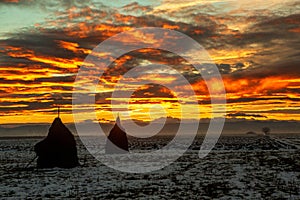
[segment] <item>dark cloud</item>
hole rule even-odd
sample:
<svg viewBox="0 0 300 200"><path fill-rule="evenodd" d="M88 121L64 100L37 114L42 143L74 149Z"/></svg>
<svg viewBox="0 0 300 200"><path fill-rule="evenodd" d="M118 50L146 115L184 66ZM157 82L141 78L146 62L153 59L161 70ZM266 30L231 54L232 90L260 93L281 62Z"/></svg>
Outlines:
<svg viewBox="0 0 300 200"><path fill-rule="evenodd" d="M144 87L139 89L133 93L132 97L135 98L144 98L146 99L155 97L168 98L176 98L172 93L172 91L171 91L165 87L160 85L154 84L148 84L147 87ZM176 102L177 100L175 99L174 101ZM162 101L167 101L165 100L164 100Z"/></svg>
<svg viewBox="0 0 300 200"><path fill-rule="evenodd" d="M230 113L226 115L229 117L235 117L233 118L238 117L246 117L261 118L266 118L268 117L263 115L257 114L249 114L241 112L236 112L238 113Z"/></svg>
<svg viewBox="0 0 300 200"><path fill-rule="evenodd" d="M122 10L130 13L132 12L136 14L142 14L148 11L152 10L151 6L143 6L136 2L132 2L134 3L130 3L122 7Z"/></svg>
<svg viewBox="0 0 300 200"><path fill-rule="evenodd" d="M94 2L90 0L81 1L79 0L66 0L62 1L58 0L47 1L33 0L1 0L0 2L0 6L9 6L26 7L30 7L35 6L46 11L51 11L64 10L73 7L77 7L79 8L88 6L103 5L102 3L98 2Z"/></svg>
<svg viewBox="0 0 300 200"><path fill-rule="evenodd" d="M273 65L266 65L262 64L262 65L256 68L248 69L242 70L244 71L239 71L235 73L231 73L229 76L234 79L245 78L257 80L255 79L257 79L276 76L291 77L297 77L300 73L300 68L298 67L300 63L300 60L293 62L288 61L290 60L284 60L280 62Z"/></svg>
<svg viewBox="0 0 300 200"><path fill-rule="evenodd" d="M268 101L268 105L275 104L277 104L279 102L286 101L290 101L299 102L300 100L300 98L281 97L277 97L275 96L271 98L269 97L260 97L244 98L232 99L228 99L227 102L228 104L243 103L259 101L263 102L263 101L267 102L268 100L272 100L276 102L271 103L269 102ZM277 102L275 101L277 100Z"/></svg>

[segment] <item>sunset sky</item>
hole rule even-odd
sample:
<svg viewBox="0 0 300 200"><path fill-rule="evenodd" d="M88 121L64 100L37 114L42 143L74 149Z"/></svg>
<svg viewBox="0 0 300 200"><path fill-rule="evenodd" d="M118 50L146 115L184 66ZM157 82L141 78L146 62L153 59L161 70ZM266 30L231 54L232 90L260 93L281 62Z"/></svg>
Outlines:
<svg viewBox="0 0 300 200"><path fill-rule="evenodd" d="M251 1L237 0L224 1L212 0L194 0L178 1L174 0L100 1L76 1L2 0L0 4L0 106L0 124L15 123L49 123L56 115L56 106L60 104L63 122L73 122L72 113L72 99L73 83L85 57L102 41L120 32L142 27L160 27L179 31L194 39L206 49L222 75L227 95L226 118L236 120L300 120L300 1L292 0L255 0ZM210 97L204 82L193 67L178 55L156 49L141 49L122 56L113 63L100 79L96 97L98 117L101 122L113 120L110 107L111 93L122 74L136 66L146 67L155 64L163 64L172 67L184 75L194 89L198 99L201 113L194 113L191 104L191 113L183 113L182 118L188 120L199 118L210 118ZM138 120L147 121L162 117L162 111L157 109L156 114L150 119L147 113L150 105L162 105L166 110L167 116L180 119L177 98L165 87L158 85L146 85L135 92L131 99L130 116ZM162 75L150 74L144 78L161 81L162 85L176 81L168 71L164 71ZM87 113L82 109L82 121Z"/></svg>

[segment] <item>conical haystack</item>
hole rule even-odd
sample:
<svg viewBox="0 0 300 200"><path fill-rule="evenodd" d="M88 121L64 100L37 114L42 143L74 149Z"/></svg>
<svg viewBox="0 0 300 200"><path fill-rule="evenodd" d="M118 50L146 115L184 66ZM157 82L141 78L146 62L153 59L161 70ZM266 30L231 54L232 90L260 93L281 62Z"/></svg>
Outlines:
<svg viewBox="0 0 300 200"><path fill-rule="evenodd" d="M126 132L125 132L123 127L121 125L119 115L117 119L116 118L116 123L110 132L106 142L106 146L105 148L106 154L118 154L127 153L129 152L128 145L128 141Z"/></svg>
<svg viewBox="0 0 300 200"><path fill-rule="evenodd" d="M68 128L64 125L58 116L53 122L49 130L48 135L45 139L35 145L34 149L38 157L37 164L37 168L50 168L54 167L69 168L75 167L79 165L77 154L76 142L74 137Z"/></svg>

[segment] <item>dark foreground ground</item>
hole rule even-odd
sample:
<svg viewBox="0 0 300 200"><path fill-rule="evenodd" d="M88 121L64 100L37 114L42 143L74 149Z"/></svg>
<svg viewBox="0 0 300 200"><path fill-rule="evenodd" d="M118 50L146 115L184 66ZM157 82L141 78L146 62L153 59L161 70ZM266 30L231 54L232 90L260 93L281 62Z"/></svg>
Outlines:
<svg viewBox="0 0 300 200"><path fill-rule="evenodd" d="M280 136L275 137L251 136L222 136L215 148L205 159L199 159L198 150L201 143L201 138L197 139L185 155L169 166L161 170L145 174L134 174L119 172L109 168L92 157L82 144L78 140L79 148L78 153L82 163L85 162L85 166L71 169L50 169L38 170L34 169L28 170L23 169L34 156L32 149L33 145L41 138L26 138L0 139L0 183L0 199L10 198L25 199L63 198L80 199L124 199L128 198L145 199L300 199L300 152L298 148L300 144L300 135ZM142 140L131 140L131 148L140 149L154 149L164 145L169 140L164 137L150 139L152 141Z"/></svg>

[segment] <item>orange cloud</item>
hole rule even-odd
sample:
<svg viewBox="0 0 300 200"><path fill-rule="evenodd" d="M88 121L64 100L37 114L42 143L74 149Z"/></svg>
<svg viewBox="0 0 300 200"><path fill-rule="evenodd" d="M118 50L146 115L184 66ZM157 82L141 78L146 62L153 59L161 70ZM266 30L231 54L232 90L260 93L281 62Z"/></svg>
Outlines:
<svg viewBox="0 0 300 200"><path fill-rule="evenodd" d="M271 92L276 91L287 88L291 83L293 79L286 79L286 77L274 76L273 77L257 78L252 77L242 78L223 77L223 80L228 99L229 98L233 97L234 98L239 98L245 96L243 95L249 96L253 95L255 96L264 95L268 93L273 93ZM204 81L200 81L193 84L194 89L199 93L202 94L208 94L208 91ZM211 80L207 84L212 84L212 88L215 88L216 91L218 91L219 85L214 85L215 81Z"/></svg>
<svg viewBox="0 0 300 200"><path fill-rule="evenodd" d="M298 33L300 33L300 27L296 27L298 28L289 29L289 32Z"/></svg>
<svg viewBox="0 0 300 200"><path fill-rule="evenodd" d="M15 58L26 58L33 61L49 64L55 66L62 68L73 69L78 69L78 65L79 67L82 63L82 61L76 58L72 59L57 58L51 57L41 56L37 56L34 51L17 47L8 47L9 51L10 50L7 54L8 55Z"/></svg>
<svg viewBox="0 0 300 200"><path fill-rule="evenodd" d="M92 50L81 48L80 48L78 43L71 42L61 41L57 41L59 45L59 46L63 48L71 51L75 53L80 53L89 54L93 51Z"/></svg>
<svg viewBox="0 0 300 200"><path fill-rule="evenodd" d="M19 0L4 0L4 2L11 3L19 3Z"/></svg>
<svg viewBox="0 0 300 200"><path fill-rule="evenodd" d="M163 24L163 28L175 30L181 28L177 25Z"/></svg>

